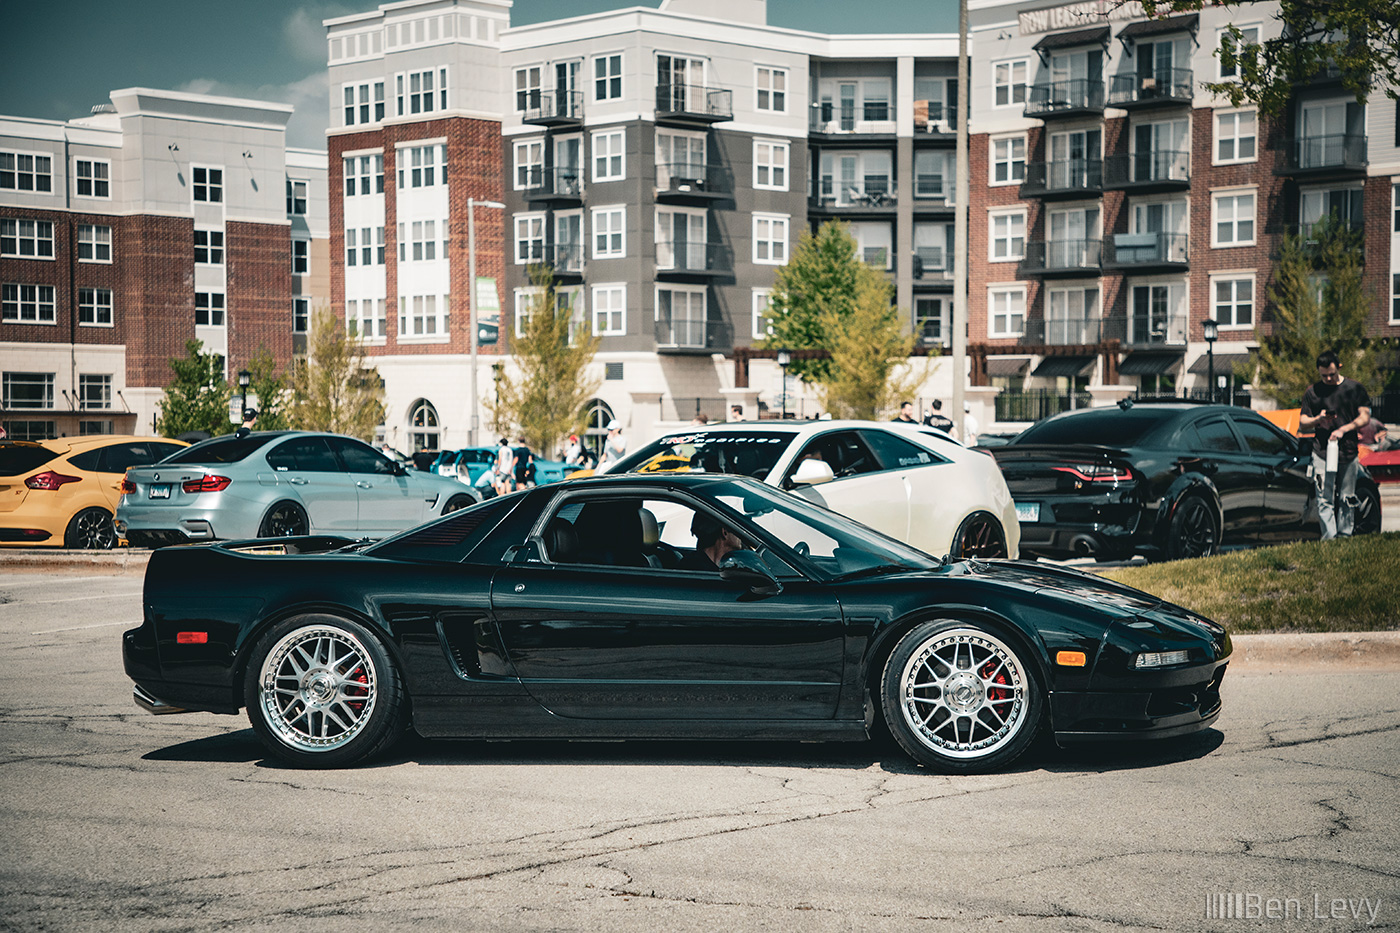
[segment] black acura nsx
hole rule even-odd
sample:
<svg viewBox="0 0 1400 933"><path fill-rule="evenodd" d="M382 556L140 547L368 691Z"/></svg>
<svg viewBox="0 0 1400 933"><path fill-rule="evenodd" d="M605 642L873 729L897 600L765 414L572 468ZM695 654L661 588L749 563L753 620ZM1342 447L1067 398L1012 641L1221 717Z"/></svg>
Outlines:
<svg viewBox="0 0 1400 933"><path fill-rule="evenodd" d="M143 625L124 634L124 660L139 705L153 712L247 710L253 729L274 756L304 768L347 766L382 753L409 727L426 737L465 738L864 740L882 720L903 749L924 767L945 772L980 772L1008 766L1046 729L1060 742L1163 738L1202 730L1216 719L1231 640L1220 625L1145 593L1072 570L1011 561L941 561L833 512L748 478L712 475L628 475L537 488L474 506L376 543L309 537L170 547L152 553L145 580Z"/></svg>

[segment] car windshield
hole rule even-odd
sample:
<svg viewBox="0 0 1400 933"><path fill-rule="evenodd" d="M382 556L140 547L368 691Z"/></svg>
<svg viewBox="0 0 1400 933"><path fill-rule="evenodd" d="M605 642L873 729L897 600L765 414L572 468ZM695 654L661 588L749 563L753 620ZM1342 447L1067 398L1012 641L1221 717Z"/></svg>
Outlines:
<svg viewBox="0 0 1400 933"><path fill-rule="evenodd" d="M859 523L800 498L758 483L738 481L705 486L705 492L727 507L745 516L749 521L828 574L841 577L887 570L930 569L940 566L939 560L906 544L887 537Z"/></svg>
<svg viewBox="0 0 1400 933"><path fill-rule="evenodd" d="M1070 444L1103 445L1122 447L1135 445L1159 427L1179 414L1176 410L1134 408L1125 410L1113 407L1054 417L1036 423L1010 441L1009 446L1036 444L1066 445Z"/></svg>
<svg viewBox="0 0 1400 933"><path fill-rule="evenodd" d="M679 432L666 435L621 460L609 473L700 472L735 474L763 479L770 473L774 465L796 436L795 432L754 430L738 432Z"/></svg>
<svg viewBox="0 0 1400 933"><path fill-rule="evenodd" d="M162 462L173 464L181 463L196 464L219 463L234 463L242 460L274 439L278 435L272 434L251 434L241 438L232 436L210 439L182 450Z"/></svg>

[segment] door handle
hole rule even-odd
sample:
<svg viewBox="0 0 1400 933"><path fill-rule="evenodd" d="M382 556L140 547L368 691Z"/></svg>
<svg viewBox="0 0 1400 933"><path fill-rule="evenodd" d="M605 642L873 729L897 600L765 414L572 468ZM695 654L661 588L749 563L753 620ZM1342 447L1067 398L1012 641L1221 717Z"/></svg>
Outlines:
<svg viewBox="0 0 1400 933"><path fill-rule="evenodd" d="M356 481L355 485L359 488L366 489L372 488L372 484L368 482L364 481Z"/></svg>
<svg viewBox="0 0 1400 933"><path fill-rule="evenodd" d="M288 479L289 483L296 485L306 485L309 481L303 477L295 476Z"/></svg>

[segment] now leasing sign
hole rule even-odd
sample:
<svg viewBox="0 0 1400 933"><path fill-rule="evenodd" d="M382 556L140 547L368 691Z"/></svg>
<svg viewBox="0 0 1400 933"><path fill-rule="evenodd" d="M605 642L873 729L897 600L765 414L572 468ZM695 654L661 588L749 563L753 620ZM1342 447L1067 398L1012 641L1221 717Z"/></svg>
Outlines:
<svg viewBox="0 0 1400 933"><path fill-rule="evenodd" d="M1056 7L1018 13L1019 32L1023 36L1068 29L1091 27L1109 22L1143 18L1145 14L1139 2L1118 3L1113 0L1086 0L1082 2Z"/></svg>

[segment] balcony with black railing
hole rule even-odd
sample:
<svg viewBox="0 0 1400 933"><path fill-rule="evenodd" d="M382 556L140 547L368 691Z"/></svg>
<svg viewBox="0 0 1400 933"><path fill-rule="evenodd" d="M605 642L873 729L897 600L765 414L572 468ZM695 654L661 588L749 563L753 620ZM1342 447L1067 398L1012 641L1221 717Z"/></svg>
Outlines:
<svg viewBox="0 0 1400 933"><path fill-rule="evenodd" d="M1130 190L1136 193L1145 193L1188 189L1190 184L1190 155L1188 151L1165 150L1149 150L1109 156L1105 159L1103 185L1106 190Z"/></svg>
<svg viewBox="0 0 1400 933"><path fill-rule="evenodd" d="M1137 272L1176 271L1184 270L1188 265L1188 235L1184 233L1150 232L1116 234L1104 240L1102 256L1102 269Z"/></svg>
<svg viewBox="0 0 1400 933"><path fill-rule="evenodd" d="M1143 109L1166 105L1191 103L1194 94L1192 69L1167 68L1157 70L1149 74L1123 74L1111 76L1108 105L1125 110Z"/></svg>
<svg viewBox="0 0 1400 933"><path fill-rule="evenodd" d="M698 162L659 163L656 167L656 196L658 200L672 201L711 200L732 195L733 189L732 173L727 167L720 165L708 165Z"/></svg>
<svg viewBox="0 0 1400 933"><path fill-rule="evenodd" d="M1101 271L1101 239L1062 239L1028 242L1019 269L1021 275L1098 275Z"/></svg>
<svg viewBox="0 0 1400 933"><path fill-rule="evenodd" d="M956 106L938 101L916 100L914 104L914 134L956 135Z"/></svg>
<svg viewBox="0 0 1400 933"><path fill-rule="evenodd" d="M733 268L732 251L726 244L690 241L658 240L656 244L656 273L658 278L669 279L703 279L731 274Z"/></svg>
<svg viewBox="0 0 1400 933"><path fill-rule="evenodd" d="M820 180L818 193L809 198L809 207L815 213L868 214L886 214L894 212L897 202L896 186L893 180L883 175L867 175L861 180L846 182L826 176Z"/></svg>
<svg viewBox="0 0 1400 933"><path fill-rule="evenodd" d="M1103 322L1103 340L1108 341L1117 340L1125 347L1144 348L1166 346L1184 346L1187 341L1189 318L1185 311L1152 310L1105 318Z"/></svg>
<svg viewBox="0 0 1400 933"><path fill-rule="evenodd" d="M662 83L656 87L656 118L662 120L708 124L733 120L732 89L695 85Z"/></svg>
<svg viewBox="0 0 1400 933"><path fill-rule="evenodd" d="M577 278L583 275L585 267L585 246L581 243L562 242L544 245L540 263L549 268L556 278Z"/></svg>
<svg viewBox="0 0 1400 933"><path fill-rule="evenodd" d="M915 247L912 259L912 276L917 284L937 284L951 281L953 269L951 251L935 246Z"/></svg>
<svg viewBox="0 0 1400 933"><path fill-rule="evenodd" d="M583 170L577 167L557 168L549 168L534 166L527 169L526 184L524 195L527 200L578 201L582 199L584 182Z"/></svg>
<svg viewBox="0 0 1400 933"><path fill-rule="evenodd" d="M661 353L690 353L724 351L732 348L732 335L726 322L722 320L710 320L693 311L680 312L660 307L657 313L654 326L654 334L657 351Z"/></svg>
<svg viewBox="0 0 1400 933"><path fill-rule="evenodd" d="M825 101L812 104L809 114L809 132L818 137L827 137L829 141L840 141L844 144L857 143L863 138L872 141L887 142L896 133L895 114L888 100L873 100L859 101L848 99L840 101Z"/></svg>
<svg viewBox="0 0 1400 933"><path fill-rule="evenodd" d="M1028 88L1024 117L1047 119L1062 117L1102 115L1105 105L1105 86L1102 79L1068 79L1035 84Z"/></svg>
<svg viewBox="0 0 1400 933"><path fill-rule="evenodd" d="M1313 175L1355 172L1364 173L1368 167L1367 137L1361 133L1298 137L1288 141L1277 174L1296 177Z"/></svg>
<svg viewBox="0 0 1400 933"><path fill-rule="evenodd" d="M549 127L579 125L583 121L584 92L576 90L563 92L553 91L530 92L522 118L523 123Z"/></svg>
<svg viewBox="0 0 1400 933"><path fill-rule="evenodd" d="M1101 343L1104 323L1098 315L1081 315L1051 319L1031 318L1024 322L1024 333L1021 342L1027 345L1070 346L1093 345Z"/></svg>
<svg viewBox="0 0 1400 933"><path fill-rule="evenodd" d="M1099 194L1103 188L1103 165L1099 159L1081 158L1055 161L1027 163L1020 189L1021 196L1046 198L1063 197L1074 197Z"/></svg>

